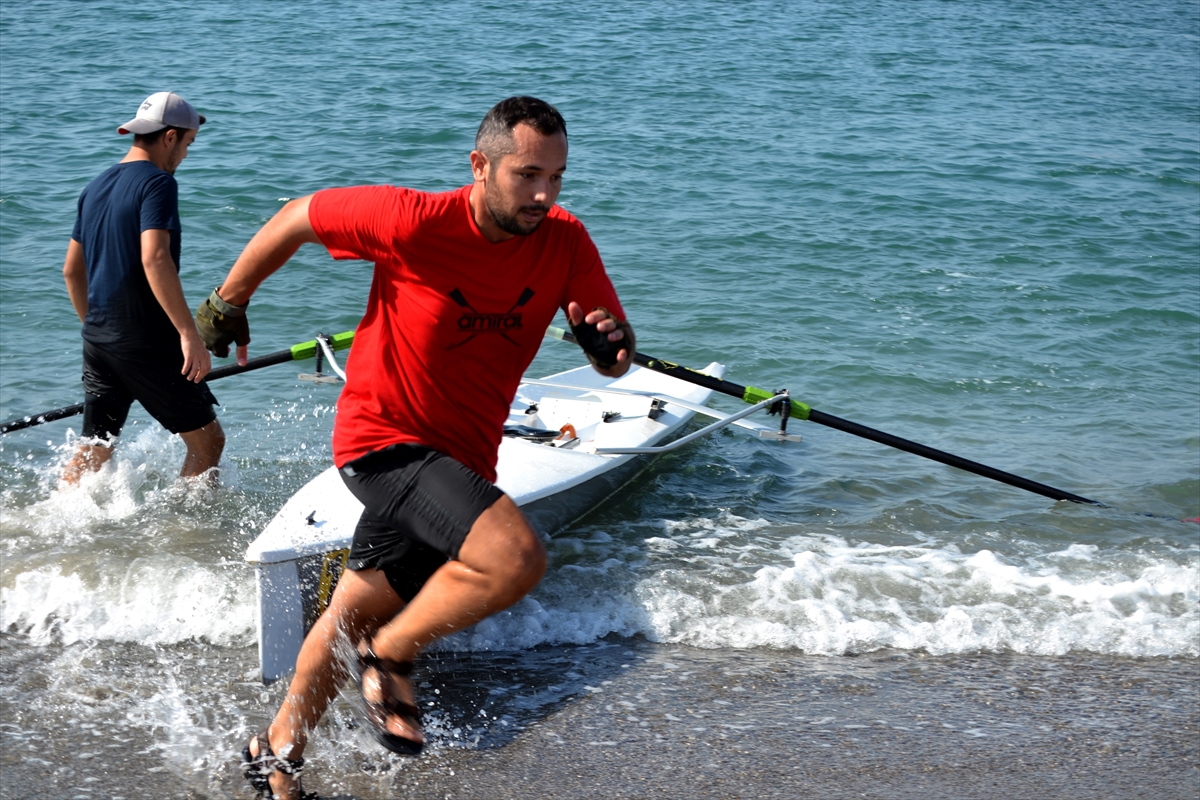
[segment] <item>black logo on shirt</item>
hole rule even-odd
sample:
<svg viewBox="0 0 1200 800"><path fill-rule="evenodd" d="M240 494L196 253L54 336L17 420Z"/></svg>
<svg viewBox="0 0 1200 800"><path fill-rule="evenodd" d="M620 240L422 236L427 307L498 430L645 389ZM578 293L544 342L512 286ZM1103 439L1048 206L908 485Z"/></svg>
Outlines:
<svg viewBox="0 0 1200 800"><path fill-rule="evenodd" d="M508 311L501 313L482 313L474 309L457 287L448 294L463 311L457 322L457 331L468 335L465 339L448 347L448 350L464 345L480 334L498 334L515 346L519 346L518 342L507 333L522 329L522 314L520 310L535 294L533 289L526 287L516 302Z"/></svg>

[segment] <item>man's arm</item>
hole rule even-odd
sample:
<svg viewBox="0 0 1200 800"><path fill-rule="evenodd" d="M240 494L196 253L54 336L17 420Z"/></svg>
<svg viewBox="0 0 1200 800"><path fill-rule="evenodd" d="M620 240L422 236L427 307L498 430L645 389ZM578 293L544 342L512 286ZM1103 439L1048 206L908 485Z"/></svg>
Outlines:
<svg viewBox="0 0 1200 800"><path fill-rule="evenodd" d="M63 271L66 285L71 302L82 323L85 319L88 309L88 281L85 261L81 243L71 238L69 243Z"/></svg>
<svg viewBox="0 0 1200 800"><path fill-rule="evenodd" d="M163 229L150 229L142 232L140 237L142 262L151 289L155 297L180 335L180 344L184 359L182 374L192 381L198 383L207 375L211 368L211 359L199 335L183 293L182 287L170 249L170 232Z"/></svg>
<svg viewBox="0 0 1200 800"><path fill-rule="evenodd" d="M308 219L311 195L289 202L258 231L245 248L224 281L197 311L196 319L201 323L201 330L207 347L220 356L228 355L228 345L237 342L236 355L238 364L247 364L249 331L244 311L253 293L264 280L285 264L303 243L321 243Z"/></svg>
<svg viewBox="0 0 1200 800"><path fill-rule="evenodd" d="M227 303L243 306L248 303L252 294L265 279L285 264L303 243L321 243L308 218L311 195L289 202L257 232L245 248L218 291L221 298Z"/></svg>

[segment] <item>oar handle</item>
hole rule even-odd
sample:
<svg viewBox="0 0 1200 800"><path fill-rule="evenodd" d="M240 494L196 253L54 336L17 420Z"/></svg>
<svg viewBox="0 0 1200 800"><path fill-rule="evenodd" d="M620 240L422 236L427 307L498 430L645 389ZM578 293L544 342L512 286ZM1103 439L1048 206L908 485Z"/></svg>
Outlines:
<svg viewBox="0 0 1200 800"><path fill-rule="evenodd" d="M1053 499L1100 506L1105 504L1010 473L817 410L797 400L791 400L791 416L826 426L985 477ZM748 403L758 403L774 394L755 387L745 387L667 362L637 354L633 362L647 368L739 398Z"/></svg>
<svg viewBox="0 0 1200 800"><path fill-rule="evenodd" d="M251 359L244 365L235 364L216 368L209 372L205 380L212 381L277 364L303 360L314 357L318 347L317 340L310 340L285 349ZM38 414L15 419L0 424L0 435L45 423L81 414L85 408L82 402ZM348 331L327 337L331 349L335 351L349 348L354 341L354 331Z"/></svg>

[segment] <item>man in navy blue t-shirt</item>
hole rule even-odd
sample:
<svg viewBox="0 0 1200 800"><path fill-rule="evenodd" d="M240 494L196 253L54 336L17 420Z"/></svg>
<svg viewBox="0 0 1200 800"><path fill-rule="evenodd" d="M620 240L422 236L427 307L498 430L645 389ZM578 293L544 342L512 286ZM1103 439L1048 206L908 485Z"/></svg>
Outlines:
<svg viewBox="0 0 1200 800"><path fill-rule="evenodd" d="M195 477L217 467L225 439L213 407L217 402L204 381L212 363L197 330L179 278L181 224L178 209L178 187L173 175L205 120L182 98L172 92L158 92L142 103L135 118L118 128L118 134L134 133L133 143L126 157L91 182L78 199L78 214L65 261L64 276L72 304L83 323L84 440L63 473L63 480L75 484L86 470L98 470L108 459L134 399L168 430L181 436L188 448L181 475Z"/></svg>

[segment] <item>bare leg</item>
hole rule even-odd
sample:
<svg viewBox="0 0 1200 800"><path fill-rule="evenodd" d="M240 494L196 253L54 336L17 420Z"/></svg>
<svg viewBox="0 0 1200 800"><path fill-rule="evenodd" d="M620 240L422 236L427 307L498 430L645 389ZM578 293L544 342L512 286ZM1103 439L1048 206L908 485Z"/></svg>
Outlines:
<svg viewBox="0 0 1200 800"><path fill-rule="evenodd" d="M113 456L113 449L112 445L92 444L80 444L75 454L65 468L61 477L61 481L69 485L77 485L84 472L96 472Z"/></svg>
<svg viewBox="0 0 1200 800"><path fill-rule="evenodd" d="M448 562L434 573L413 600L389 623L380 629L373 639L374 650L379 657L410 662L426 646L436 639L463 629L512 605L525 596L540 580L546 568L546 554L539 539L513 501L503 496L478 518L461 547L458 558ZM388 731L396 735L420 741L420 730L413 730L400 717L389 717Z"/></svg>
<svg viewBox="0 0 1200 800"><path fill-rule="evenodd" d="M201 475L217 466L225 444L225 437L219 421L215 420L198 429L179 434L187 446L187 453L180 473L181 477L193 477ZM215 486L216 480L215 471L209 479Z"/></svg>
<svg viewBox="0 0 1200 800"><path fill-rule="evenodd" d="M268 738L275 753L283 758L298 759L306 746L308 732L317 724L349 675L335 653L339 636L347 636L352 644L364 637L369 637L403 608L404 602L393 590L381 571L369 570L343 572L328 608L318 619L304 641L297 662L297 668L286 698L269 729ZM295 782L287 775L276 773L271 776L272 790L283 800L291 800Z"/></svg>
<svg viewBox="0 0 1200 800"><path fill-rule="evenodd" d="M334 653L339 634L348 636L351 644L374 634L373 646L379 657L411 662L421 649L436 639L462 629L512 605L526 595L543 576L547 560L541 542L511 499L504 495L478 518L460 549L459 557L439 568L407 606L378 570L346 571L340 579L329 607L304 640L290 689L269 730L269 740L277 756L298 759L306 746L308 732L317 724L348 674ZM420 742L423 735L396 716L389 719L388 732ZM289 800L295 787L291 777L277 773L270 780L277 796Z"/></svg>

